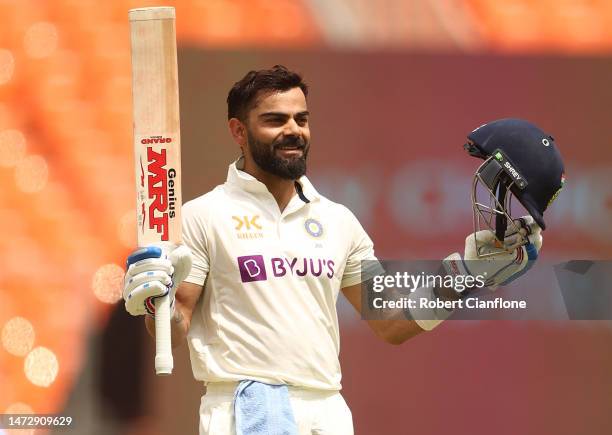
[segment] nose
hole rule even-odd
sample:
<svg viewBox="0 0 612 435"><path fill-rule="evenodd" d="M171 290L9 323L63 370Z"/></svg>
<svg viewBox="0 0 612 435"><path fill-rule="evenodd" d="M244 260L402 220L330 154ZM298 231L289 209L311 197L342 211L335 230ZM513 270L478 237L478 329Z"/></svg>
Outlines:
<svg viewBox="0 0 612 435"><path fill-rule="evenodd" d="M297 123L293 117L290 117L285 126L285 129L284 134L287 136L299 136L301 132L300 127Z"/></svg>

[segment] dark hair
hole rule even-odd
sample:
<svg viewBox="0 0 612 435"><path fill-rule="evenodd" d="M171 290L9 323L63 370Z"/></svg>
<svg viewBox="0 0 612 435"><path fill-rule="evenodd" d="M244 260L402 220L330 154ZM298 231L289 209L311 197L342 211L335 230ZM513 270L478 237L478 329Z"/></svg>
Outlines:
<svg viewBox="0 0 612 435"><path fill-rule="evenodd" d="M237 118L244 122L245 121L247 112L251 109L258 95L262 91L286 91L298 87L302 90L306 97L308 94L308 87L299 74L288 69L282 65L276 65L270 69L266 69L255 71L250 71L239 81L235 83L229 92L227 99L228 113L228 119Z"/></svg>

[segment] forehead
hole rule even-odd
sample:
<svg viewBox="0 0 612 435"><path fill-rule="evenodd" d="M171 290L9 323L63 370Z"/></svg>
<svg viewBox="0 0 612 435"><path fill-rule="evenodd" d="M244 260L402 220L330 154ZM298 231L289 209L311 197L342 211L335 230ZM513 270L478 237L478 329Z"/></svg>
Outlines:
<svg viewBox="0 0 612 435"><path fill-rule="evenodd" d="M302 90L298 87L283 91L267 91L257 96L255 104L251 110L255 115L268 112L281 112L294 113L307 110L307 106L306 99Z"/></svg>

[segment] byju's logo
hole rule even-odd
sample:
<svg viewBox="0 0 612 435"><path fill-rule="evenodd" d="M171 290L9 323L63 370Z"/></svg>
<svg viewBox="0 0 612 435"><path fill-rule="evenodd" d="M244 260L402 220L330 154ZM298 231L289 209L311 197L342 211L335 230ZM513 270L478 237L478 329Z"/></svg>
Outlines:
<svg viewBox="0 0 612 435"><path fill-rule="evenodd" d="M242 256L237 258L242 282L250 282L266 280L267 276L263 256L261 255L250 255L248 256Z"/></svg>
<svg viewBox="0 0 612 435"><path fill-rule="evenodd" d="M333 278L335 274L335 261L326 259L300 258L287 258L275 257L270 259L270 265L271 277L279 278L286 276L292 276L303 277L307 276ZM248 256L242 256L237 258L242 282L264 281L268 278L266 270L265 261L262 255L250 255Z"/></svg>

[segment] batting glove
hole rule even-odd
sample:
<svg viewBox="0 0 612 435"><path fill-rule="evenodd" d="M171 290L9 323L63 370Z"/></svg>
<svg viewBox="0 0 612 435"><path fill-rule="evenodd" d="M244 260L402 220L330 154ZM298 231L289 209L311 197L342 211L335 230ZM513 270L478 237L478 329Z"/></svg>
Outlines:
<svg viewBox="0 0 612 435"><path fill-rule="evenodd" d="M445 258L444 265L448 273L455 275L463 275L482 276L485 280L485 286L494 291L499 285L506 285L523 275L531 268L538 257L542 244L541 230L531 216L520 217L516 222L520 229L509 229L504 240L505 251L492 256L480 257L476 254L479 248L481 255L490 252L499 252L496 242L495 234L489 230L484 230L470 235L466 238L464 255L462 259L459 253L454 253Z"/></svg>
<svg viewBox="0 0 612 435"><path fill-rule="evenodd" d="M126 310L133 316L148 314L155 316L155 298L170 295L171 316L174 312L175 293L179 285L188 275L192 265L192 255L188 247L181 245L160 244L141 248L133 252L127 259L127 270L124 280L123 294Z"/></svg>

